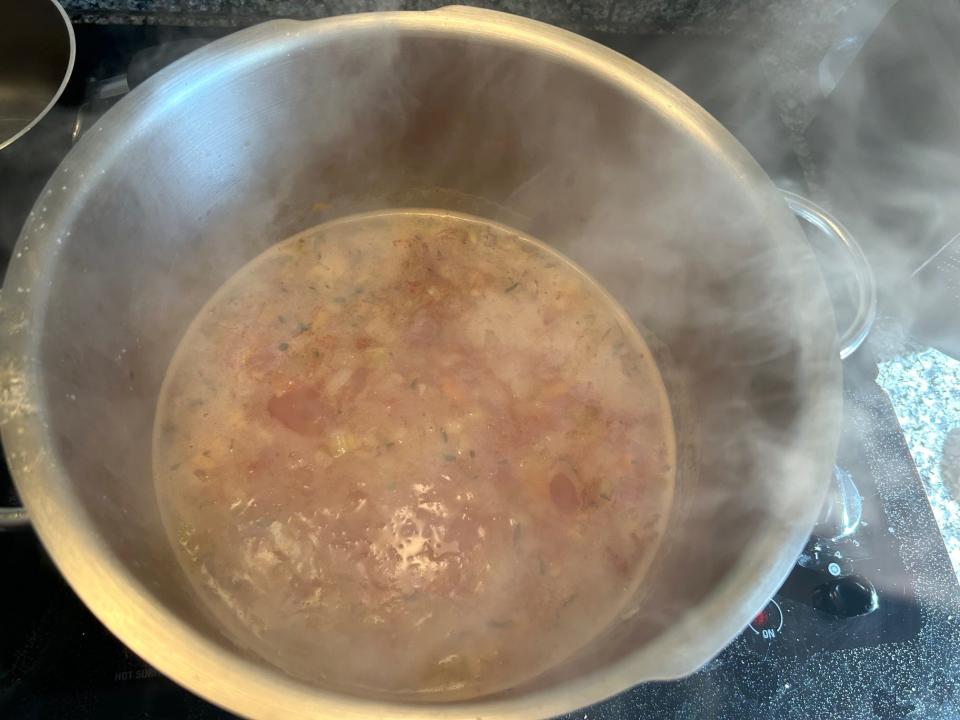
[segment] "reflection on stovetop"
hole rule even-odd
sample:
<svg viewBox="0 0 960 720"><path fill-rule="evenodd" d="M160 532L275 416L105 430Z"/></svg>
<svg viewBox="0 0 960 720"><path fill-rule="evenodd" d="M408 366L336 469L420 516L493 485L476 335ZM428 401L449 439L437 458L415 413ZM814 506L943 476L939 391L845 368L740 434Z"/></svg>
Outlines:
<svg viewBox="0 0 960 720"><path fill-rule="evenodd" d="M833 503L783 587L747 629L701 671L681 681L647 684L570 717L873 718L954 717L958 711L956 680L960 675L960 592L890 402L875 382L876 365L867 347L845 362L845 417ZM215 718L229 715L172 684L115 640L72 593L30 531L0 535L0 577L7 579L0 600L0 714L6 718L61 718L140 717ZM76 73L60 103L30 134L0 154L0 261L5 266L20 226L50 173L80 134L125 91L183 53L226 32L223 28L78 26ZM727 37L596 35L596 39L652 68L702 104L739 138L778 184L803 191L802 172L762 71L751 48ZM9 479L0 475L0 502L12 493Z"/></svg>

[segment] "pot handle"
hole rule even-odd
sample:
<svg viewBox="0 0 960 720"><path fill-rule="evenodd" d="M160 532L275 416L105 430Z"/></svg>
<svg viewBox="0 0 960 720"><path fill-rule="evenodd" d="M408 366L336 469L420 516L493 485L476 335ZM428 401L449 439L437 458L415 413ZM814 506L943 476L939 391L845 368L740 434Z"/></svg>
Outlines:
<svg viewBox="0 0 960 720"><path fill-rule="evenodd" d="M19 507L11 508L0 508L0 531L26 527L29 523L29 519L26 509Z"/></svg>
<svg viewBox="0 0 960 720"><path fill-rule="evenodd" d="M871 266L860 246L851 234L840 222L824 209L809 199L788 190L780 190L789 208L797 217L813 226L843 249L851 261L852 275L857 287L856 312L848 327L840 332L840 358L845 359L854 353L865 340L875 320L877 302L875 277Z"/></svg>

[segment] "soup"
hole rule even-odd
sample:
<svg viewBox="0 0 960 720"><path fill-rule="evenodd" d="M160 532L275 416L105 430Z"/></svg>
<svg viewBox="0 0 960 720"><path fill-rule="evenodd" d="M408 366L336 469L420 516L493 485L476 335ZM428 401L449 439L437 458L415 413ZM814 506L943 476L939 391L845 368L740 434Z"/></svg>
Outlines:
<svg viewBox="0 0 960 720"><path fill-rule="evenodd" d="M154 474L159 502L175 552L198 595L234 641L296 677L348 690L434 699L477 696L514 686L569 658L629 607L658 546L672 495L675 458L671 418L662 380L636 326L595 282L555 251L503 226L447 213L408 211L353 216L315 228L269 248L239 271L218 291L189 327L168 369L158 405L154 439Z"/></svg>

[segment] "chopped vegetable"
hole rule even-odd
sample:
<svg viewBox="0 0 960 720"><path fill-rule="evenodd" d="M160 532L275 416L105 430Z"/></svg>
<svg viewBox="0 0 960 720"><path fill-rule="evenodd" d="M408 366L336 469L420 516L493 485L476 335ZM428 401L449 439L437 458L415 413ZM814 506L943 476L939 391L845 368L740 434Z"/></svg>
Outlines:
<svg viewBox="0 0 960 720"><path fill-rule="evenodd" d="M589 278L537 243L484 223L412 212L394 216L378 213L339 220L267 251L228 282L190 326L165 377L154 439L154 465L165 526L177 529L175 553L215 611L234 617L249 646L266 657L296 658L310 681L390 692L455 688L465 698L549 669L555 658L579 647L628 601L664 530L675 459L665 392L634 328Z"/></svg>

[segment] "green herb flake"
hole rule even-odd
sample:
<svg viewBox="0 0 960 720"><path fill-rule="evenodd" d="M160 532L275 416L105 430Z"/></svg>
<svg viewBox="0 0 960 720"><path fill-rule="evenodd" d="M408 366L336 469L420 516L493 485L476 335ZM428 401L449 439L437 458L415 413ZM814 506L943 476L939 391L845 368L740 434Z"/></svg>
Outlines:
<svg viewBox="0 0 960 720"><path fill-rule="evenodd" d="M441 428L440 431L444 444L448 442L448 435L444 428Z"/></svg>
<svg viewBox="0 0 960 720"><path fill-rule="evenodd" d="M333 302L337 304L343 304L346 302L346 298L342 297L343 296L333 297Z"/></svg>
<svg viewBox="0 0 960 720"><path fill-rule="evenodd" d="M450 462L456 461L456 456L452 454L444 454L443 458L444 458L445 461Z"/></svg>
<svg viewBox="0 0 960 720"><path fill-rule="evenodd" d="M521 284L518 282L514 282L514 283L507 287L504 291L505 293L509 293L515 290Z"/></svg>
<svg viewBox="0 0 960 720"><path fill-rule="evenodd" d="M289 348L289 343L285 342L282 342L278 344L278 346L279 350L283 351L287 351Z"/></svg>

